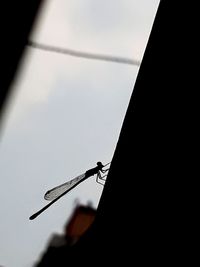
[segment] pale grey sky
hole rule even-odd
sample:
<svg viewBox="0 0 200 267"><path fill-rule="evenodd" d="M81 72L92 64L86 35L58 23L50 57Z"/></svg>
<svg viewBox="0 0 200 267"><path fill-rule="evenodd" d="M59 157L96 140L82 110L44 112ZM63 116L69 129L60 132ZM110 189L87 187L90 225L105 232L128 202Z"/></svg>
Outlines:
<svg viewBox="0 0 200 267"><path fill-rule="evenodd" d="M1 172L0 205L1 222L0 226L0 265L7 267L31 267L45 248L49 238L53 232L60 233L73 208L75 199L85 204L90 200L96 208L103 189L92 177L79 186L64 197L33 221L29 221L29 216L48 203L42 198L47 190L76 176L95 166L97 161L105 163L111 161L119 135L124 117L138 72L139 67L114 63L76 58L69 56L36 50L27 47L21 65L18 75L13 84L14 91L8 105L1 136L0 167ZM88 52L116 55L141 60L148 40L154 18L159 4L159 0L103 0L99 1L89 0L81 1L51 0L43 7L40 18L30 38L34 41Z"/></svg>

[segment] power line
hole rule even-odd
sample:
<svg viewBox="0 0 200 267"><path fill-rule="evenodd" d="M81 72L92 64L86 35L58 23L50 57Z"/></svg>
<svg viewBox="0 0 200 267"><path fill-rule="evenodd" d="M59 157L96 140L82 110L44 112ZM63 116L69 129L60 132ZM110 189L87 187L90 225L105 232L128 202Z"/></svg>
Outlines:
<svg viewBox="0 0 200 267"><path fill-rule="evenodd" d="M58 53L65 54L72 56L84 58L97 60L108 61L117 63L133 65L140 66L141 62L138 60L136 60L128 58L115 56L102 54L98 54L85 52L69 49L52 46L43 44L41 44L31 41L29 41L27 45L33 48L34 48L47 51L52 52Z"/></svg>

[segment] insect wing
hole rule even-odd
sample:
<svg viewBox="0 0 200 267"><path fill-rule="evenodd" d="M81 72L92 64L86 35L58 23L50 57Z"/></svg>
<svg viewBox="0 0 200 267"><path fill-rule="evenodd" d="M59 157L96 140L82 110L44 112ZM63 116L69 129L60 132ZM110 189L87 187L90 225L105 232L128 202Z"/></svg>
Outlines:
<svg viewBox="0 0 200 267"><path fill-rule="evenodd" d="M44 198L46 200L51 201L63 194L63 193L73 187L83 179L85 178L85 174L81 174L83 175L80 175L65 183L53 188L54 189L49 190L45 193Z"/></svg>

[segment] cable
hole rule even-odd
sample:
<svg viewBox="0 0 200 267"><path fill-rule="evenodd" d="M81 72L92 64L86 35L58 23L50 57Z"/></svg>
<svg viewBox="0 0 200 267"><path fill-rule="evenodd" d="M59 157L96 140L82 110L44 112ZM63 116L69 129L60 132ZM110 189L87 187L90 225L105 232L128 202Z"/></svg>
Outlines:
<svg viewBox="0 0 200 267"><path fill-rule="evenodd" d="M61 48L53 46L41 44L31 41L29 41L27 45L33 48L39 49L47 51L53 52L70 55L71 56L80 57L90 59L107 61L119 63L124 64L128 64L133 65L140 66L141 62L139 60L135 60L128 58L121 57L109 55L100 54L90 53L80 51L69 49Z"/></svg>
<svg viewBox="0 0 200 267"><path fill-rule="evenodd" d="M110 162L104 165L102 166L104 167L110 164L112 162Z"/></svg>

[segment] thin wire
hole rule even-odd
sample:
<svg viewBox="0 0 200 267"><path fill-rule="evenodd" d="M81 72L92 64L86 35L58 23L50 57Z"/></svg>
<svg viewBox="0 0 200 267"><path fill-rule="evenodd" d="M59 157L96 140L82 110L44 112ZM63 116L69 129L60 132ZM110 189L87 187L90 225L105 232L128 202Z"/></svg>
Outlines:
<svg viewBox="0 0 200 267"><path fill-rule="evenodd" d="M109 55L100 54L90 53L80 51L69 49L52 46L43 44L41 44L31 41L29 41L27 45L30 47L34 48L51 52L61 53L62 54L66 54L72 56L90 59L108 61L117 63L126 64L140 66L141 62L138 60L136 60L128 58L121 57Z"/></svg>
<svg viewBox="0 0 200 267"><path fill-rule="evenodd" d="M104 167L110 164L112 162L110 162L106 164L105 163Z"/></svg>

